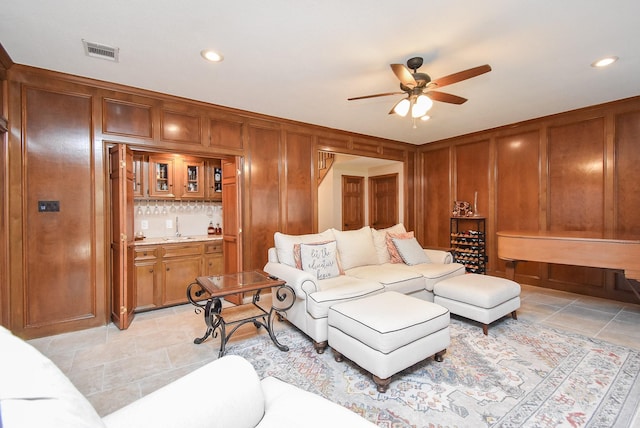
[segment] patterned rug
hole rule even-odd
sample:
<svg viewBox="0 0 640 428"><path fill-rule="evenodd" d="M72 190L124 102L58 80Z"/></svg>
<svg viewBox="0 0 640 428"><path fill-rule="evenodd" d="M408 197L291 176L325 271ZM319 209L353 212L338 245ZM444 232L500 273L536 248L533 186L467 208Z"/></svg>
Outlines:
<svg viewBox="0 0 640 428"><path fill-rule="evenodd" d="M484 336L480 327L471 323L451 318L451 344L441 364L430 358L395 375L386 393L378 393L370 375L348 360L337 363L330 348L323 354L317 354L308 338L291 326L278 333L279 340L290 347L290 352L279 352L266 335L228 345L228 353L242 356L251 361L261 377L274 376L325 397L350 409L382 427L450 428L457 427L629 427L640 400L640 352L605 342L525 322L506 319L491 327L488 336Z"/></svg>

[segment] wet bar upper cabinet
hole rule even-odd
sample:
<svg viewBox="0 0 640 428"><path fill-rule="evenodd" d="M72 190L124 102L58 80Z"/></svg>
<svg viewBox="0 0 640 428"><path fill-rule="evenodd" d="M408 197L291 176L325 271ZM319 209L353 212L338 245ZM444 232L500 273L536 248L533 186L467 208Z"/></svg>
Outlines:
<svg viewBox="0 0 640 428"><path fill-rule="evenodd" d="M202 199L205 195L204 176L204 160L200 159L184 157L178 157L167 155L149 155L149 197L156 198Z"/></svg>

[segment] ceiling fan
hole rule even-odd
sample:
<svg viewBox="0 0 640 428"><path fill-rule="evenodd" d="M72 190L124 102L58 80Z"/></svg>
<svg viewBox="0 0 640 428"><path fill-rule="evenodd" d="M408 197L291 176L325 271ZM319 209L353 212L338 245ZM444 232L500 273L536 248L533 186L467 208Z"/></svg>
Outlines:
<svg viewBox="0 0 640 428"><path fill-rule="evenodd" d="M401 64L390 64L391 68L396 76L400 81L400 88L403 92L391 92L348 98L349 101L370 98L403 94L408 95L396 103L388 114L397 114L404 117L410 112L413 119L425 117L427 112L431 107L434 100L454 104L462 104L468 100L462 97L438 91L436 89L478 76L492 70L489 65L483 65L455 73L433 80L425 73L416 72L423 65L423 57L413 57L408 60L406 66Z"/></svg>

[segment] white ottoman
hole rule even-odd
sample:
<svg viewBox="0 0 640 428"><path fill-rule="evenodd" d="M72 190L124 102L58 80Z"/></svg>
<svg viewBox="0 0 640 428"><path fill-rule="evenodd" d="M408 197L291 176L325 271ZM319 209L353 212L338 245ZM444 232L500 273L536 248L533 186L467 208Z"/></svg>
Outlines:
<svg viewBox="0 0 640 428"><path fill-rule="evenodd" d="M441 306L396 292L390 291L360 299L333 305L328 311L328 343L335 353L336 360L341 361L343 355L371 373L379 392L385 392L393 375L433 355L440 362L450 343L449 320L449 311Z"/></svg>
<svg viewBox="0 0 640 428"><path fill-rule="evenodd" d="M483 334L488 335L488 325L510 313L513 319L517 319L516 311L520 306L520 285L513 281L502 278L477 274L465 274L440 281L434 287L434 302L449 309L451 313L483 323Z"/></svg>

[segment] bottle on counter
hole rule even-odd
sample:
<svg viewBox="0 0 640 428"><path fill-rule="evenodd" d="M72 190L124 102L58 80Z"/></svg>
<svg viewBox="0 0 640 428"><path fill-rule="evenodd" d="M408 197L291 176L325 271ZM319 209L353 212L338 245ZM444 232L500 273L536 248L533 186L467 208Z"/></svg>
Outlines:
<svg viewBox="0 0 640 428"><path fill-rule="evenodd" d="M217 225L215 229L215 233L218 235L221 235L222 233L222 228L221 228L219 223L217 223Z"/></svg>
<svg viewBox="0 0 640 428"><path fill-rule="evenodd" d="M216 234L216 231L213 225L212 221L211 220L208 226L207 233L208 235L212 235Z"/></svg>

